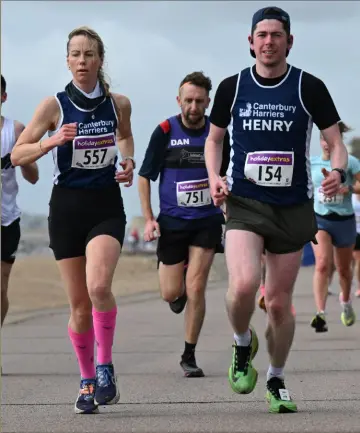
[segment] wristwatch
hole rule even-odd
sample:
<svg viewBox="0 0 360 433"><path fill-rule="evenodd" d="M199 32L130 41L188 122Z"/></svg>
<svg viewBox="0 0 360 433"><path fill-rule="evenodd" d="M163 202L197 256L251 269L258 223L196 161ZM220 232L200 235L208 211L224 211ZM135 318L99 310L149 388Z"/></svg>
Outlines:
<svg viewBox="0 0 360 433"><path fill-rule="evenodd" d="M127 156L123 158L125 160L123 161L130 160L133 162L133 169L137 168L136 167L136 163L134 158L130 156Z"/></svg>
<svg viewBox="0 0 360 433"><path fill-rule="evenodd" d="M342 169L338 168L334 168L333 170L332 168L332 171L336 171L340 173L341 179L341 183L344 183L346 180L346 172Z"/></svg>

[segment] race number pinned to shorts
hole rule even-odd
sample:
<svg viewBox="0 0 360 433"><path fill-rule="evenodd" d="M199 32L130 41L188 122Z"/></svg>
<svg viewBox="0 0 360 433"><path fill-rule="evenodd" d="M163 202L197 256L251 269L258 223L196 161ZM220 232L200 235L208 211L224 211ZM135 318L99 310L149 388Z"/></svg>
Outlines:
<svg viewBox="0 0 360 433"><path fill-rule="evenodd" d="M198 207L205 206L211 204L211 199L208 179L201 179L203 180L189 181L177 182L176 188L177 198L177 202L178 206L185 207Z"/></svg>
<svg viewBox="0 0 360 433"><path fill-rule="evenodd" d="M335 196L329 197L325 195L322 188L320 188L322 187L318 188L318 199L319 203L326 205L340 205L342 204L344 199L344 195L342 194L336 194Z"/></svg>
<svg viewBox="0 0 360 433"><path fill-rule="evenodd" d="M292 182L294 163L294 152L278 151L268 151L262 152L258 151L248 153L246 159L244 171L245 177L252 182L258 185L273 187L287 187L291 186Z"/></svg>
<svg viewBox="0 0 360 433"><path fill-rule="evenodd" d="M105 134L96 136L77 136L73 141L73 149L72 166L73 168L88 169L97 169L105 167L109 165L114 164L117 153L116 141L114 133Z"/></svg>

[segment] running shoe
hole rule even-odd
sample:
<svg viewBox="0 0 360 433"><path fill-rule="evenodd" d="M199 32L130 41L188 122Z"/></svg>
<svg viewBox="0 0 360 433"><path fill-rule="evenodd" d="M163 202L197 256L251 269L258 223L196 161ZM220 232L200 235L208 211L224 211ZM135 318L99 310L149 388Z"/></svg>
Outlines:
<svg viewBox="0 0 360 433"><path fill-rule="evenodd" d="M265 286L261 285L259 289L260 291L260 295L258 299L258 304L259 308L266 312L265 297Z"/></svg>
<svg viewBox="0 0 360 433"><path fill-rule="evenodd" d="M80 388L78 396L76 400L74 409L76 414L91 414L99 412L97 403L95 401L96 379L82 379L80 382Z"/></svg>
<svg viewBox="0 0 360 433"><path fill-rule="evenodd" d="M106 364L102 365L96 365L96 380L95 403L98 405L109 405L116 404L120 398L120 394L119 389L117 383L117 379L115 375L114 368L113 364Z"/></svg>
<svg viewBox="0 0 360 433"><path fill-rule="evenodd" d="M312 328L314 328L316 333L318 333L327 332L328 330L326 319L324 313L317 313L313 318L310 325L311 325Z"/></svg>
<svg viewBox="0 0 360 433"><path fill-rule="evenodd" d="M184 376L190 378L199 377L203 377L205 376L203 370L199 367L197 366L195 357L193 354L187 357L183 356L182 355L182 360L180 361L180 365L182 368L184 372Z"/></svg>
<svg viewBox="0 0 360 433"><path fill-rule="evenodd" d="M176 314L180 314L184 309L187 302L187 297L186 288L185 283L186 285L186 278L188 266L188 265L187 261L184 266L184 273L183 277L184 285L184 293L173 301L169 303L170 309Z"/></svg>
<svg viewBox="0 0 360 433"><path fill-rule="evenodd" d="M292 413L297 412L297 407L291 398L289 392L285 387L284 380L278 377L273 377L267 381L267 387L266 398L269 404L269 412L274 413Z"/></svg>
<svg viewBox="0 0 360 433"><path fill-rule="evenodd" d="M234 341L232 363L228 372L228 377L231 388L235 393L244 394L248 394L252 392L256 386L258 375L257 370L253 367L252 362L258 351L258 339L255 330L250 326L251 338L251 342L249 346L238 346Z"/></svg>
<svg viewBox="0 0 360 433"><path fill-rule="evenodd" d="M341 320L344 326L351 326L355 323L356 319L356 316L351 303L351 302L344 304L342 304L343 310L343 311L341 314Z"/></svg>

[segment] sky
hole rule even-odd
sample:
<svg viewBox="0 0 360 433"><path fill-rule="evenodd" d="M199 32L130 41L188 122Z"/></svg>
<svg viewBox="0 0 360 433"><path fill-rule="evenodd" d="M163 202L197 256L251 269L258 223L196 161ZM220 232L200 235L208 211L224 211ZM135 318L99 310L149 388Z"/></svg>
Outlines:
<svg viewBox="0 0 360 433"><path fill-rule="evenodd" d="M360 58L359 54L360 36L358 29L360 18L360 1L310 1L259 2L213 1L123 1L119 2L75 1L68 2L56 1L3 1L1 15L1 71L7 82L8 101L2 106L2 114L27 124L31 119L35 109L42 99L63 90L72 77L66 66L66 45L68 33L77 26L86 25L95 29L103 39L106 51L105 72L110 77L111 91L126 95L132 103L132 125L135 144L135 156L139 169L152 132L160 122L179 112L176 100L178 85L188 73L201 70L213 80L212 98L221 80L253 64L254 60L249 53L248 37L253 13L259 8L267 6L278 6L290 13L294 45L287 62L322 79L328 88L342 119L354 129L345 138L345 143L360 133ZM27 212L47 215L52 185L53 163L51 153L38 160L40 178L35 187L23 180L19 170L17 175L19 183L18 205ZM133 186L122 190L128 220L141 214L136 175ZM158 182L152 184L152 201L154 213L158 212ZM314 124L311 154L319 153L318 130Z"/></svg>

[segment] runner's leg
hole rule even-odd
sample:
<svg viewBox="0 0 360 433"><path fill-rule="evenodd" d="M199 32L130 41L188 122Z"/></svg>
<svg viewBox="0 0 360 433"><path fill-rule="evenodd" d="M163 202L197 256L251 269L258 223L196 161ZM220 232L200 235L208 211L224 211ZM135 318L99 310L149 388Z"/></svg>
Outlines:
<svg viewBox="0 0 360 433"><path fill-rule="evenodd" d="M209 273L215 253L214 249L206 249L196 246L190 246L189 255L189 262L186 279L187 303L185 313L185 349L182 358L181 364L187 377L200 377L204 375L202 369L197 367L195 357L195 350L204 320L206 307L205 298L205 291Z"/></svg>
<svg viewBox="0 0 360 433"><path fill-rule="evenodd" d="M75 413L98 413L98 408L94 401L96 384L96 378L94 359L94 344L95 340L92 316L92 304L87 290L85 267L86 264L84 256L57 260L57 264L65 287L70 306L70 316L68 324L68 333L76 355L80 370L81 379L79 395L75 403Z"/></svg>
<svg viewBox="0 0 360 433"><path fill-rule="evenodd" d="M6 263L8 262L1 261L1 326L3 326L4 321L8 312L9 307L8 292L8 288L11 270L13 265L10 263Z"/></svg>
<svg viewBox="0 0 360 433"><path fill-rule="evenodd" d="M352 258L354 245L349 247L335 248L335 264L339 277L340 284L341 290L341 303L343 310L341 316L342 323L346 326L350 326L353 325L356 319L351 300L350 296L353 273L352 268Z"/></svg>
<svg viewBox="0 0 360 433"><path fill-rule="evenodd" d="M326 332L328 329L325 316L329 277L333 263L333 250L332 239L328 232L320 229L316 235L317 245L313 244L312 245L315 257L315 269L313 277L313 290L316 308L317 310L316 314L312 320L311 325L315 330L317 332Z"/></svg>
<svg viewBox="0 0 360 433"><path fill-rule="evenodd" d="M229 275L229 288L226 297L226 306L230 323L233 327L235 340L232 363L229 370L229 381L233 390L238 393L248 393L252 392L256 385L258 373L252 365L252 360L256 355L258 348L258 340L255 332L250 326L250 321L254 311L256 294L261 280L261 259L264 246L263 239L258 235L249 231L230 229L226 233L226 259Z"/></svg>
<svg viewBox="0 0 360 433"><path fill-rule="evenodd" d="M115 404L119 401L120 396L114 369L112 357L112 350L114 339L116 325L117 307L111 288L113 277L119 258L121 251L121 245L118 239L112 236L105 234L100 234L90 239L86 247L86 278L89 295L93 305L92 311L95 337L97 346L97 363L96 372L97 382L95 400L97 404Z"/></svg>

